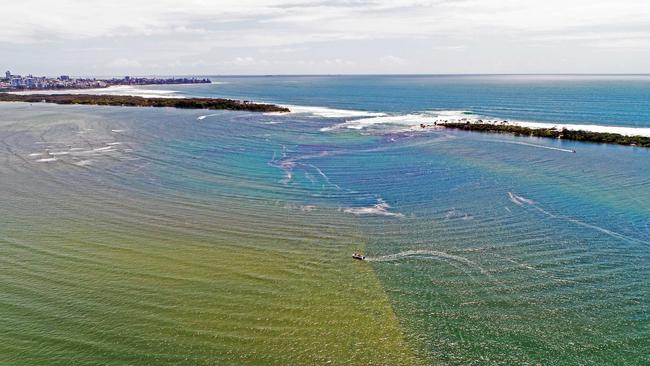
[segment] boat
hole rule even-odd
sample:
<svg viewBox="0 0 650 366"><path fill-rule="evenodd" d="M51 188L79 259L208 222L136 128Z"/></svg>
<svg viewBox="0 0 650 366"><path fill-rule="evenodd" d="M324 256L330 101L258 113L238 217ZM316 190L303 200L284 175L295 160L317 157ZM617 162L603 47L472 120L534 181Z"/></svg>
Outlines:
<svg viewBox="0 0 650 366"><path fill-rule="evenodd" d="M356 252L352 254L352 258L358 260L365 260L366 258L367 257L359 253Z"/></svg>

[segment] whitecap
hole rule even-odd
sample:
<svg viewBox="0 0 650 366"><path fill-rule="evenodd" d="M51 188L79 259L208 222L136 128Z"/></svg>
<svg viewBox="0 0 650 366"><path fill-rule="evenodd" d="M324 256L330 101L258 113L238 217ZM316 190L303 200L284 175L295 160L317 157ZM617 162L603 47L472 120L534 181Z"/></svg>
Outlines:
<svg viewBox="0 0 650 366"><path fill-rule="evenodd" d="M83 160L73 163L78 166L86 166L92 164L92 160Z"/></svg>
<svg viewBox="0 0 650 366"><path fill-rule="evenodd" d="M112 146L107 146L106 147L96 148L89 151L93 152L100 152L115 151Z"/></svg>
<svg viewBox="0 0 650 366"><path fill-rule="evenodd" d="M57 158L53 157L49 158L44 158L36 160L36 162L52 162L57 161Z"/></svg>
<svg viewBox="0 0 650 366"><path fill-rule="evenodd" d="M342 211L346 213L357 215L373 215L395 217L404 217L403 213L396 213L388 211L391 207L391 206L380 198L375 205L368 207L359 207L343 208Z"/></svg>

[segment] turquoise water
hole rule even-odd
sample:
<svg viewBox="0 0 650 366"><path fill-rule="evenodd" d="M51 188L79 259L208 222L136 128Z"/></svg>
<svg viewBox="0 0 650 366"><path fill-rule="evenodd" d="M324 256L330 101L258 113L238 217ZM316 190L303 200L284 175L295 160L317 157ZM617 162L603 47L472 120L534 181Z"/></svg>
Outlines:
<svg viewBox="0 0 650 366"><path fill-rule="evenodd" d="M650 79L645 77L223 77L219 84L149 88L196 96L225 96L318 108L293 108L300 113L282 115L161 109L0 104L0 136L2 140L2 232L0 237L3 334L1 351L5 364L66 363L75 357L80 363L257 364L407 364L411 363L465 365L539 364L548 365L616 364L640 365L650 363L650 154L648 149L441 130L413 131L410 116L428 113L468 113L521 120L574 122L639 127L650 126ZM368 255L368 262L353 262L348 255L358 247Z"/></svg>

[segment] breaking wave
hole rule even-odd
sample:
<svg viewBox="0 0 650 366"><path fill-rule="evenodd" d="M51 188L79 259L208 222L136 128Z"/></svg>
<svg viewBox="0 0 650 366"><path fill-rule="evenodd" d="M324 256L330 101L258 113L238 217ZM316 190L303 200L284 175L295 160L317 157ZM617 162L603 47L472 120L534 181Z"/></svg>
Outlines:
<svg viewBox="0 0 650 366"><path fill-rule="evenodd" d="M384 127L391 126L401 128L399 129L418 127L422 124L426 125L443 122L453 122L465 119L469 116L466 111L425 111L427 112L405 114L403 115L392 115L372 116L364 118L354 119L345 121L345 122L322 128L321 131L325 132L334 131L342 129L349 129L360 130L375 127Z"/></svg>
<svg viewBox="0 0 650 366"><path fill-rule="evenodd" d="M266 114L273 115L294 115L298 114L303 115L310 115L315 117L332 118L348 118L371 117L379 117L387 115L381 112L374 112L358 110L353 110L339 109L324 107L305 106L293 105L280 105L287 108L291 111L288 113L280 112L282 113L272 112Z"/></svg>
<svg viewBox="0 0 650 366"><path fill-rule="evenodd" d="M426 131L437 126L435 124L460 122L469 123L502 124L532 128L580 130L599 133L611 133L629 136L641 136L650 137L650 128L599 125L593 124L579 124L505 120L493 117L479 116L469 111L457 110L445 110L441 111L426 111L392 115L379 113L375 115L355 116L336 115L336 117L348 117L349 119L344 122L321 128L321 132L329 132L346 129L359 130L372 128L377 129L384 129L390 132L409 130L419 130ZM568 152L572 150L547 147L540 145L528 144L531 146ZM329 117L325 113L322 117Z"/></svg>

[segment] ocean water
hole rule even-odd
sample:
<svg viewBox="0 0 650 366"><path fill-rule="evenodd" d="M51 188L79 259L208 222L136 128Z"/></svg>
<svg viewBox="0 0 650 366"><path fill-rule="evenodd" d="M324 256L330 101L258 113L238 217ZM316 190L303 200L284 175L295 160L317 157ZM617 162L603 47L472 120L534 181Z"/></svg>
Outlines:
<svg viewBox="0 0 650 366"><path fill-rule="evenodd" d="M293 112L285 115L238 112L0 103L0 295L0 364L329 364L570 365L601 364L640 365L650 363L650 149L440 130L421 130L414 126L429 119L474 115L511 120L650 128L650 78L643 76L360 76L356 77L214 77L215 84L135 88L124 92L155 95L231 97L290 105ZM349 258L354 250L362 250L369 258L363 263Z"/></svg>

